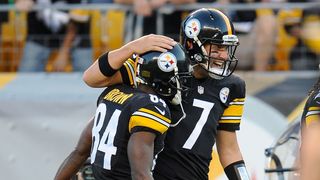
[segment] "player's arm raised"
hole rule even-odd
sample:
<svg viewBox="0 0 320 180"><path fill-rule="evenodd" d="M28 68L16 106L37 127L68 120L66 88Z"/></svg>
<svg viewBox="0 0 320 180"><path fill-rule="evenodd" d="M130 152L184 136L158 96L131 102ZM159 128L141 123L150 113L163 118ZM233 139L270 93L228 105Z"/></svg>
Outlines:
<svg viewBox="0 0 320 180"><path fill-rule="evenodd" d="M118 49L108 52L107 52L102 55L84 72L83 76L83 80L88 86L93 87L105 87L114 84L122 83L121 73L118 71L125 61L129 58L135 53L138 54L142 54L149 51L157 51L164 52L168 50L166 49L171 49L176 43L174 40L168 37L161 35L150 34L142 37L138 39L132 41L126 44Z"/></svg>
<svg viewBox="0 0 320 180"><path fill-rule="evenodd" d="M84 130L82 132L79 140L78 141L77 145L75 148L63 162L60 166L56 174L54 179L57 180L70 180L78 171L89 156L90 155L91 143L92 142L91 133L93 125L93 119L91 119L88 123Z"/></svg>

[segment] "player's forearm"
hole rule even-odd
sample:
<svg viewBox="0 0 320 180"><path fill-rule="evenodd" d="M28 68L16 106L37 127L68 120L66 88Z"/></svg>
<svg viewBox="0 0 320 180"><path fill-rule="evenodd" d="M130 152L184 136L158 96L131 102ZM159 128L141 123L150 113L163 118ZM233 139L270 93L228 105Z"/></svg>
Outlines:
<svg viewBox="0 0 320 180"><path fill-rule="evenodd" d="M69 180L76 174L88 157L87 155L79 153L77 150L74 150L64 161L59 168L56 174L54 179L57 180Z"/></svg>
<svg viewBox="0 0 320 180"><path fill-rule="evenodd" d="M237 140L236 134L235 132L223 131L218 131L217 140L217 148L219 157L221 164L224 168L233 163L237 161L243 160L242 156Z"/></svg>
<svg viewBox="0 0 320 180"><path fill-rule="evenodd" d="M249 174L248 173L240 151L240 149L237 140L236 132L227 131L219 130L217 136L217 148L221 165L223 166L225 173L229 179L236 180L250 180Z"/></svg>
<svg viewBox="0 0 320 180"><path fill-rule="evenodd" d="M219 157L221 164L224 168L233 163L237 161L243 160L243 158L241 154L240 149L237 147L228 147L230 148L225 148L222 150L218 150Z"/></svg>
<svg viewBox="0 0 320 180"><path fill-rule="evenodd" d="M84 72L83 76L83 80L88 86L93 87L104 87L108 86L112 84L122 83L122 79L121 76L120 71L117 72L111 76L107 76L102 73L100 68L99 65L99 61L108 61L108 62L110 66L113 70L118 70L128 58L130 58L134 52L133 51L130 47L130 45L126 45L120 48L109 52L107 56L108 56L108 58L97 60Z"/></svg>

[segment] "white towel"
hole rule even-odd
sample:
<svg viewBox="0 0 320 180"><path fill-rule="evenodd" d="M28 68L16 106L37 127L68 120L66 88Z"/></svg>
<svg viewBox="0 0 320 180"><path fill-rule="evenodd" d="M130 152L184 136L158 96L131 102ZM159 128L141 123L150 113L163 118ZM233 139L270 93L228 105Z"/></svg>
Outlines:
<svg viewBox="0 0 320 180"><path fill-rule="evenodd" d="M50 30L55 33L57 32L65 25L69 22L70 18L68 14L69 13L67 13L57 10L49 8L45 8L42 10L38 11L37 16L40 20L41 19ZM38 0L37 2L39 6L44 6L48 7L48 6L52 5L52 4L51 0ZM66 3L62 1L59 1L54 4L66 4Z"/></svg>

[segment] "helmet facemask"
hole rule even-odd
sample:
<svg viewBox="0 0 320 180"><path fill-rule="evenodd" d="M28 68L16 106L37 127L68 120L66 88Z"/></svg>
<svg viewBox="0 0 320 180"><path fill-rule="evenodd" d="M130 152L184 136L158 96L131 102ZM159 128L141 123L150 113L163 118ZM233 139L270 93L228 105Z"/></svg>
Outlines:
<svg viewBox="0 0 320 180"><path fill-rule="evenodd" d="M199 53L194 53L193 57L194 61L191 65L200 65L204 70L208 72L208 74L211 78L218 79L222 79L231 75L234 71L237 65L238 60L235 56L235 52L238 45L238 40L236 36L232 35L225 35L223 39L231 39L234 41L224 41L213 39L203 39L203 43L196 37L194 37L193 45L197 47L193 48ZM218 57L213 53L217 52L218 54L218 49L222 48L226 48L227 54L227 58ZM209 46L209 49L205 50L205 46Z"/></svg>

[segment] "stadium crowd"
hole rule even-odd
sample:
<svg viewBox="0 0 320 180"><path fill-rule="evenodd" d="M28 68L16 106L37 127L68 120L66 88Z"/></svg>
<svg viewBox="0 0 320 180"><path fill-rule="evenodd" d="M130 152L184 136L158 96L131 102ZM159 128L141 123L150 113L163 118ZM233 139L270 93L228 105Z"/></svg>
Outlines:
<svg viewBox="0 0 320 180"><path fill-rule="evenodd" d="M318 62L320 38L314 35L320 33L320 10L315 8L297 9L279 9L263 8L264 4L285 2L292 3L307 3L307 1L295 0L167 0L160 1L134 0L83 0L71 1L49 0L1 0L1 4L15 4L14 10L2 11L0 22L1 28L0 72L33 72L38 71L57 72L84 71L102 52L118 48L126 42L140 36L152 33L159 33L158 9L166 5L174 5L161 12L163 16L163 29L159 32L176 40L179 38L179 28L181 21L188 11L174 9L175 5L187 5L194 3L212 3L212 8L216 5L239 5L255 3L261 3L262 8L238 10L227 8L221 10L230 17L233 22L241 44L238 49L236 56L240 59L237 70L254 70L259 71L282 70L315 70ZM50 9L51 5L60 5L65 3L82 5L90 3L110 3L133 7L128 11L112 9L107 11L79 9L63 10ZM34 8L38 6L47 8ZM133 20L128 20L131 15ZM142 23L137 19L142 19Z"/></svg>

